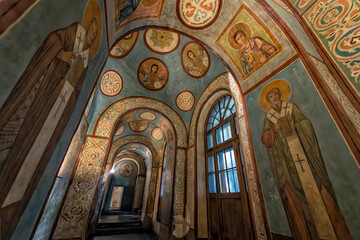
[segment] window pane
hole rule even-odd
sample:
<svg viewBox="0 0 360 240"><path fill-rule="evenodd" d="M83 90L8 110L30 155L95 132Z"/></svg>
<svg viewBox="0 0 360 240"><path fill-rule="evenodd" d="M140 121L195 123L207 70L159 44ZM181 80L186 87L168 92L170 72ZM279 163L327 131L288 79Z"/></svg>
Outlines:
<svg viewBox="0 0 360 240"><path fill-rule="evenodd" d="M232 97L228 106L228 108L232 108L232 107L234 104L233 98Z"/></svg>
<svg viewBox="0 0 360 240"><path fill-rule="evenodd" d="M218 125L219 121L216 119L214 119L213 126L214 127Z"/></svg>
<svg viewBox="0 0 360 240"><path fill-rule="evenodd" d="M227 193L229 192L229 188L227 180L227 175L226 171L222 171L224 172L220 172L219 175L220 189L222 193Z"/></svg>
<svg viewBox="0 0 360 240"><path fill-rule="evenodd" d="M224 139L224 141L226 141L232 137L231 132L230 122L227 122L227 123L223 125Z"/></svg>
<svg viewBox="0 0 360 240"><path fill-rule="evenodd" d="M220 151L222 152L218 152L217 155L218 165L219 171L227 169L226 168L225 160L224 151Z"/></svg>
<svg viewBox="0 0 360 240"><path fill-rule="evenodd" d="M219 102L220 104L220 108L223 108L224 106L224 98L221 98Z"/></svg>
<svg viewBox="0 0 360 240"><path fill-rule="evenodd" d="M224 119L228 118L232 113L231 112L229 109L227 109L225 114Z"/></svg>
<svg viewBox="0 0 360 240"><path fill-rule="evenodd" d="M208 124L207 125L207 131L211 129L212 128L212 124L210 123Z"/></svg>
<svg viewBox="0 0 360 240"><path fill-rule="evenodd" d="M211 156L208 156L208 171L209 173L214 172L215 172L214 163L214 158L211 154Z"/></svg>
<svg viewBox="0 0 360 240"><path fill-rule="evenodd" d="M211 132L208 136L207 134L207 149L209 149L213 147L213 139L212 134Z"/></svg>
<svg viewBox="0 0 360 240"><path fill-rule="evenodd" d="M216 143L219 144L223 142L222 127L218 127L220 128L216 129Z"/></svg>
<svg viewBox="0 0 360 240"><path fill-rule="evenodd" d="M216 193L216 188L215 177L215 173L211 173L210 175L209 173L209 193Z"/></svg>
<svg viewBox="0 0 360 240"><path fill-rule="evenodd" d="M236 133L238 135L239 135L238 128L237 119L235 116L234 121Z"/></svg>
<svg viewBox="0 0 360 240"><path fill-rule="evenodd" d="M234 152L233 148L232 147L230 148L225 150L225 154L226 158L227 169L236 167Z"/></svg>
<svg viewBox="0 0 360 240"><path fill-rule="evenodd" d="M225 102L224 106L226 107L227 106L230 99L230 96L226 96L225 98Z"/></svg>
<svg viewBox="0 0 360 240"><path fill-rule="evenodd" d="M224 107L222 110L221 108L221 118L224 118L224 114L226 110Z"/></svg>
<svg viewBox="0 0 360 240"><path fill-rule="evenodd" d="M235 108L235 104L231 109L232 113L235 113L236 112Z"/></svg>
<svg viewBox="0 0 360 240"><path fill-rule="evenodd" d="M229 170L228 172L230 192L239 192L239 186L237 174L236 169L231 169L233 170Z"/></svg>

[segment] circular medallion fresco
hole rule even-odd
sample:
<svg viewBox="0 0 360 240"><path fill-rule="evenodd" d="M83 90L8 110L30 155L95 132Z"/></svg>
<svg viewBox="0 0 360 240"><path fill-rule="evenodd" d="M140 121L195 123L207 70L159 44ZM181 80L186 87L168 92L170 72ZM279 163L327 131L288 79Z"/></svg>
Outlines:
<svg viewBox="0 0 360 240"><path fill-rule="evenodd" d="M183 111L189 111L193 108L195 100L195 98L193 94L189 91L182 91L176 98L176 104L179 109Z"/></svg>
<svg viewBox="0 0 360 240"><path fill-rule="evenodd" d="M103 94L110 97L115 96L121 92L122 88L122 81L121 77L117 72L110 70L111 71L106 71L103 75L100 82L100 89Z"/></svg>
<svg viewBox="0 0 360 240"><path fill-rule="evenodd" d="M177 15L180 20L186 27L196 29L202 29L207 27L215 21L219 14L222 4L222 0L203 0L199 1L189 0L177 0Z"/></svg>
<svg viewBox="0 0 360 240"><path fill-rule="evenodd" d="M155 140L159 141L159 140L163 139L164 134L162 130L159 128L157 127L153 129L152 132L152 136Z"/></svg>
<svg viewBox="0 0 360 240"><path fill-rule="evenodd" d="M134 32L127 35L120 40L116 44L111 50L110 52L110 56L116 58L122 58L128 55L131 51L135 45L138 37L138 32Z"/></svg>
<svg viewBox="0 0 360 240"><path fill-rule="evenodd" d="M154 52L160 54L167 54L172 52L176 50L180 42L180 35L174 32L162 29L148 29L144 34L144 41L147 47Z"/></svg>
<svg viewBox="0 0 360 240"><path fill-rule="evenodd" d="M200 78L204 76L207 72L209 69L210 63L210 59L208 54L205 48L199 44L195 42L189 42L183 47L181 57L183 67L185 72L189 75L194 78Z"/></svg>
<svg viewBox="0 0 360 240"><path fill-rule="evenodd" d="M141 119L148 120L152 121L156 119L156 115L154 113L150 112L146 111L148 112L142 112L139 116Z"/></svg>
<svg viewBox="0 0 360 240"><path fill-rule="evenodd" d="M129 122L129 125L130 129L134 131L135 132L141 132L147 129L147 128L149 124L147 121L138 120L134 120L136 121Z"/></svg>
<svg viewBox="0 0 360 240"><path fill-rule="evenodd" d="M120 135L124 132L125 128L125 126L122 126L116 131L115 136L119 136Z"/></svg>
<svg viewBox="0 0 360 240"><path fill-rule="evenodd" d="M147 58L142 61L139 66L137 71L138 79L141 85L146 88L150 90L159 90L163 88L166 84L168 80L168 70L166 66L160 59L154 58Z"/></svg>
<svg viewBox="0 0 360 240"><path fill-rule="evenodd" d="M122 167L119 168L119 172L121 176L126 177L127 177L131 176L133 172L133 168L131 164L126 163L120 166Z"/></svg>

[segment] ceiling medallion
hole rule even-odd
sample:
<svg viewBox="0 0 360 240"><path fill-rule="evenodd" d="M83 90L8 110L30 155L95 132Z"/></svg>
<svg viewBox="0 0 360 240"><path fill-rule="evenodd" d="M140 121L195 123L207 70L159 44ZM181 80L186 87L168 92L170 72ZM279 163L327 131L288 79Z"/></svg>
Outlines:
<svg viewBox="0 0 360 240"><path fill-rule="evenodd" d="M180 41L180 35L177 33L163 29L149 29L145 31L144 36L144 41L146 46L151 50L156 53L161 54L168 54L176 50L179 45Z"/></svg>
<svg viewBox="0 0 360 240"><path fill-rule="evenodd" d="M195 102L195 98L193 94L189 91L182 91L176 98L176 104L179 109L183 111L190 111L193 107Z"/></svg>
<svg viewBox="0 0 360 240"><path fill-rule="evenodd" d="M138 38L138 32L134 32L127 35L120 40L116 44L111 50L110 52L110 56L114 58L122 58L126 56L131 52L135 45Z"/></svg>
<svg viewBox="0 0 360 240"><path fill-rule="evenodd" d="M129 122L129 125L130 129L134 131L135 132L141 132L147 129L147 128L149 124L149 122L140 120L134 120L136 121Z"/></svg>
<svg viewBox="0 0 360 240"><path fill-rule="evenodd" d="M214 23L218 16L222 5L222 0L206 0L202 1L184 0L177 0L177 14L180 21L183 24L187 27L193 29L203 29L209 27L213 23Z"/></svg>
<svg viewBox="0 0 360 240"><path fill-rule="evenodd" d="M153 129L152 132L152 136L155 140L159 141L163 139L164 135L163 131L158 127L157 127Z"/></svg>
<svg viewBox="0 0 360 240"><path fill-rule="evenodd" d="M147 111L146 112L142 112L139 116L141 119L153 121L154 120L156 120L156 115L154 113Z"/></svg>
<svg viewBox="0 0 360 240"><path fill-rule="evenodd" d="M123 126L122 126L116 131L115 136L119 136L124 132L125 128L124 124Z"/></svg>
<svg viewBox="0 0 360 240"><path fill-rule="evenodd" d="M121 176L126 177L127 177L131 176L133 172L133 168L131 164L127 163L124 164L120 166L122 167L119 168L119 172Z"/></svg>
<svg viewBox="0 0 360 240"><path fill-rule="evenodd" d="M103 75L100 82L100 89L102 93L106 96L112 97L117 95L121 92L123 84L122 83L122 79L120 75L116 72L112 70L108 70L110 71L106 71Z"/></svg>
<svg viewBox="0 0 360 240"><path fill-rule="evenodd" d="M138 80L142 86L150 90L159 90L163 88L166 84L168 80L169 75L168 70L166 66L160 59L154 58L145 58L140 64L137 71Z"/></svg>
<svg viewBox="0 0 360 240"><path fill-rule="evenodd" d="M195 42L189 42L183 47L181 57L181 61L184 71L189 75L194 78L201 78L208 72L210 65L210 59L208 53L204 47L199 44Z"/></svg>

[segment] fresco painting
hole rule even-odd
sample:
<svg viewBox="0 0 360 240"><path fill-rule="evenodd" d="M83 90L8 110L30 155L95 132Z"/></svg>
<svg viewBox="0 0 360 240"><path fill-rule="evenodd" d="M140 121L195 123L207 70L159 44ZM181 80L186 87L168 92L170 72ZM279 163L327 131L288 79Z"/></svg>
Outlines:
<svg viewBox="0 0 360 240"><path fill-rule="evenodd" d="M115 5L115 30L118 31L121 27L130 22L138 20L147 18L148 19L160 19L162 9L164 4L164 0L116 0ZM120 8L123 7L123 10Z"/></svg>
<svg viewBox="0 0 360 240"><path fill-rule="evenodd" d="M152 133L152 137L156 140L159 141L163 139L164 135L163 131L158 127L157 127L153 129L151 135Z"/></svg>
<svg viewBox="0 0 360 240"><path fill-rule="evenodd" d="M144 36L144 41L147 47L154 52L160 54L168 54L176 50L179 45L180 41L180 36L178 33L170 31L163 29L149 29L145 31Z"/></svg>
<svg viewBox="0 0 360 240"><path fill-rule="evenodd" d="M199 1L185 0L177 0L177 14L180 21L186 26L190 28L199 29L203 29L209 26L215 21L218 16L221 9L222 0L203 0Z"/></svg>
<svg viewBox="0 0 360 240"><path fill-rule="evenodd" d="M166 66L160 59L154 58L147 58L142 61L139 66L138 71L138 79L141 85L146 88L150 90L159 90L163 88L166 84L168 80L169 75L168 74L168 70Z"/></svg>
<svg viewBox="0 0 360 240"><path fill-rule="evenodd" d="M300 13L302 13L312 4L317 0L291 0L291 2L296 8Z"/></svg>
<svg viewBox="0 0 360 240"><path fill-rule="evenodd" d="M100 90L105 96L112 97L117 95L121 92L123 84L123 82L121 76L116 71L112 71L112 70L104 73L100 81Z"/></svg>
<svg viewBox="0 0 360 240"><path fill-rule="evenodd" d="M156 120L156 115L154 113L147 111L143 112L138 116L141 118L141 119L153 121L154 120Z"/></svg>
<svg viewBox="0 0 360 240"><path fill-rule="evenodd" d="M138 38L138 32L134 32L127 35L117 42L115 46L111 49L110 54L111 57L118 58L122 58L128 55L131 51L135 45Z"/></svg>
<svg viewBox="0 0 360 240"><path fill-rule="evenodd" d="M265 194L265 199L271 225L280 228L280 222L286 221L277 219L278 223L274 223L272 208L279 208L274 201L277 197L269 197L278 193L287 217L293 239L352 239L346 220L350 218L347 208L355 203L348 202L342 191L351 191L348 185L350 180L338 175L345 170L339 171L338 156L333 152L335 151L342 155L342 168L348 169L348 174L355 174L355 178L359 178L359 173L349 168L356 164L350 152L316 91L301 62L298 60L279 74L246 96L252 134L256 156L258 160L260 175ZM313 100L310 104L304 100L311 96ZM271 193L270 188L276 187L277 193ZM330 140L326 133L330 131L333 133ZM283 230L273 229L277 232L287 232ZM270 171L273 176L268 179ZM262 115L263 122L258 118Z"/></svg>
<svg viewBox="0 0 360 240"><path fill-rule="evenodd" d="M117 27L128 17L133 13L139 4L140 2L140 0L116 0L114 1L115 7L114 6L115 14L115 21L116 25L115 26Z"/></svg>
<svg viewBox="0 0 360 240"><path fill-rule="evenodd" d="M340 69L341 69L348 79L350 83L360 96L360 41L358 41L360 30L360 1L344 0L335 1L331 0L320 0L309 10L305 13L304 17L315 34Z"/></svg>
<svg viewBox="0 0 360 240"><path fill-rule="evenodd" d="M193 107L195 102L195 98L193 93L189 91L184 91L180 93L179 94L176 98L176 105L180 110L185 111L190 111Z"/></svg>
<svg viewBox="0 0 360 240"><path fill-rule="evenodd" d="M226 54L233 62L239 71L244 80L264 65L268 61L279 53L282 49L278 41L266 26L259 18L247 5L243 4L233 18L225 28L216 41L216 45L223 50Z"/></svg>
<svg viewBox="0 0 360 240"><path fill-rule="evenodd" d="M183 47L182 52L182 59L181 57L183 67L185 72L189 75L194 78L200 78L204 76L208 71L210 66L210 60L209 55L204 47L199 44L195 42L189 42Z"/></svg>
<svg viewBox="0 0 360 240"><path fill-rule="evenodd" d="M134 121L129 122L129 124L128 124L131 130L133 130L135 132L141 132L146 130L149 124L149 122L147 121L138 120L134 120Z"/></svg>

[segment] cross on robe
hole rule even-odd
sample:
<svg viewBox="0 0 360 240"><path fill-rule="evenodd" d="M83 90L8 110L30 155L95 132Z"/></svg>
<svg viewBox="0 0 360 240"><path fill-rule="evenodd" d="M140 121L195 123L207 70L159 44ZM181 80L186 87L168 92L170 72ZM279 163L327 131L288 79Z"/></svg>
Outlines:
<svg viewBox="0 0 360 240"><path fill-rule="evenodd" d="M80 34L77 38L79 41L79 45L78 43L76 52L79 52L79 48L81 44L81 42L82 44L84 40L82 36L82 32L80 32Z"/></svg>
<svg viewBox="0 0 360 240"><path fill-rule="evenodd" d="M290 107L290 105L289 107L287 101L286 104L283 108L285 109L285 116L287 113L287 109L291 108Z"/></svg>
<svg viewBox="0 0 360 240"><path fill-rule="evenodd" d="M60 109L61 105L66 102L65 100L66 94L67 96L67 91L63 94L65 95L60 95L61 103L59 104L57 109L54 115L53 114L54 119Z"/></svg>
<svg viewBox="0 0 360 240"><path fill-rule="evenodd" d="M275 116L275 114L270 112L269 114L271 115L271 118L279 119Z"/></svg>
<svg viewBox="0 0 360 240"><path fill-rule="evenodd" d="M299 154L296 154L298 159L294 162L301 164L300 165L303 173L304 171L305 173L305 171L302 165L302 162L305 162L305 159L300 159Z"/></svg>

